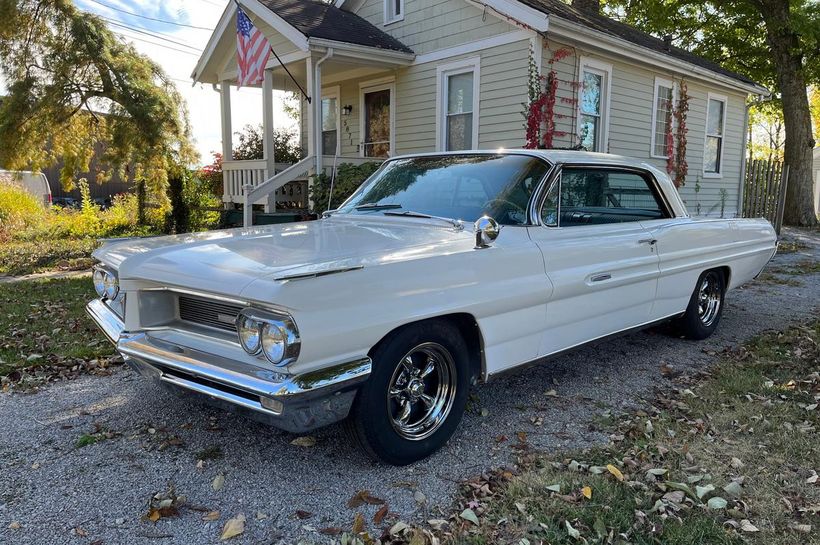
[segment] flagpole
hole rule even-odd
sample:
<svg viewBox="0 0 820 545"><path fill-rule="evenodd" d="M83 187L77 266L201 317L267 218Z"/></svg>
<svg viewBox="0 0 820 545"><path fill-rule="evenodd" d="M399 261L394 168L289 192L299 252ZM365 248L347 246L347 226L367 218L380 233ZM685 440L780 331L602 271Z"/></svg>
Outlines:
<svg viewBox="0 0 820 545"><path fill-rule="evenodd" d="M287 67L281 60L278 55L273 48L273 47L269 45L270 50L287 74L293 82L298 88L308 103L311 104L313 99L307 94L299 83L296 79L291 73ZM234 0L239 10L240 10L248 16L247 12L243 10L241 5L238 0Z"/></svg>

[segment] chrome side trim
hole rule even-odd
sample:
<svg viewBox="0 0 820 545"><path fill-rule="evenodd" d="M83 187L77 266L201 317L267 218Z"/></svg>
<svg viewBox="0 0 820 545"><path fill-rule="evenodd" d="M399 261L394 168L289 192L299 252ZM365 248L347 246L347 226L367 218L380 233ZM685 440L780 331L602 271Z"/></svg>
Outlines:
<svg viewBox="0 0 820 545"><path fill-rule="evenodd" d="M287 282L293 280L298 280L314 278L335 274L359 270L364 269L364 266L360 265L359 266L343 267L341 268L325 270L308 273L296 274L279 276L274 278L275 281Z"/></svg>

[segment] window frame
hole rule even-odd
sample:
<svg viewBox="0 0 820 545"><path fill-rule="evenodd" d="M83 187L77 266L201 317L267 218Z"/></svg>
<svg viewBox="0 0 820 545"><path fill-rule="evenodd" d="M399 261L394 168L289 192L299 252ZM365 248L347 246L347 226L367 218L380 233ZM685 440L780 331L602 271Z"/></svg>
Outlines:
<svg viewBox="0 0 820 545"><path fill-rule="evenodd" d="M723 178L723 162L725 151L726 122L728 106L728 96L718 94L707 92L706 115L704 126L703 154L702 163L702 174L704 178ZM721 135L709 134L708 124L711 102L714 100L723 103L721 125ZM719 154L717 160L716 171L706 171L706 164L707 142L710 137L719 138L720 140Z"/></svg>
<svg viewBox="0 0 820 545"><path fill-rule="evenodd" d="M572 170L595 169L636 174L644 179L659 204L660 209L664 216L660 221L666 221L676 217L672 208L660 186L657 179L651 171L639 168L622 165L618 165L587 163L574 163L570 164L559 164L550 172L541 192L535 197L537 205L533 219L539 226L550 229L564 229L561 225L561 188L563 175L566 170ZM542 220L542 214L549 191L557 184L558 190L558 200L555 225L545 224ZM604 224L593 224L584 227L598 226L602 227L611 226L612 222ZM659 221L655 219L641 220L637 223L649 221ZM634 223L632 222L620 222L624 223Z"/></svg>
<svg viewBox="0 0 820 545"><path fill-rule="evenodd" d="M388 0L383 0L384 26L404 20L405 14L405 0ZM399 12L395 13L393 9L397 1L399 2Z"/></svg>
<svg viewBox="0 0 820 545"><path fill-rule="evenodd" d="M449 77L472 72L473 78L472 130L472 140L470 149L474 150L478 149L480 109L480 57L474 57L451 63L437 65L436 90L436 151L445 152L447 145L447 124L446 120L448 104Z"/></svg>
<svg viewBox="0 0 820 545"><path fill-rule="evenodd" d="M668 155L657 155L655 152L657 142L656 137L656 131L658 110L657 106L659 94L659 88L662 86L672 89L672 102L673 108L678 96L678 91L674 81L656 76L654 80L654 89L652 106L652 118L650 130L651 132L650 157L658 159L668 159ZM674 130L675 124L674 116L670 130Z"/></svg>
<svg viewBox="0 0 820 545"><path fill-rule="evenodd" d="M577 116L577 136L580 142L580 131L583 115L581 107L581 96L583 92L583 88L584 72L586 71L603 76L601 91L602 94L600 108L600 125L601 133L597 148L589 151L607 153L609 148L609 131L611 104L611 93L613 69L612 65L589 57L580 56L578 63L578 73L580 76L581 85L579 89L577 105L576 104Z"/></svg>
<svg viewBox="0 0 820 545"><path fill-rule="evenodd" d="M336 133L337 133L335 154L338 156L341 155L341 95L341 91L340 86L336 86L326 87L322 89L322 100L330 98L336 98L336 109L335 113L336 121ZM321 151L323 155L326 155L326 150L322 149Z"/></svg>
<svg viewBox="0 0 820 545"><path fill-rule="evenodd" d="M366 157L366 128L365 95L369 93L386 90L390 90L390 140L389 140L390 152L388 158L396 155L396 137L395 124L396 96L395 77L390 77L367 81L363 81L359 83L359 157Z"/></svg>

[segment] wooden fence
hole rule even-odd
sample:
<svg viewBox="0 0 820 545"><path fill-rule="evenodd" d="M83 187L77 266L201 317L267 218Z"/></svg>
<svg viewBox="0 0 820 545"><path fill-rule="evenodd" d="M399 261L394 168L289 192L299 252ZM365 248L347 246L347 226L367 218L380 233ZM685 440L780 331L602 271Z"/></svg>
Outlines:
<svg viewBox="0 0 820 545"><path fill-rule="evenodd" d="M764 217L770 221L779 235L782 225L787 187L789 175L789 166L774 160L748 159L746 167L746 178L744 182L743 205L743 217L756 218Z"/></svg>

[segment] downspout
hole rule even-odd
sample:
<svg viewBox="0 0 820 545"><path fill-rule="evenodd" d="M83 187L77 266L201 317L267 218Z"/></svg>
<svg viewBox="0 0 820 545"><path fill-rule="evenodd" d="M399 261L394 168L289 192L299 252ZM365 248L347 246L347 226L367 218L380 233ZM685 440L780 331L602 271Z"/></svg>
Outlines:
<svg viewBox="0 0 820 545"><path fill-rule="evenodd" d="M749 124L750 110L754 102L748 102L745 106L745 111L743 129L743 140L744 144L741 148L741 159L740 176L737 206L736 211L737 217L743 217L743 207L747 165L747 156L749 145L751 141L749 133Z"/></svg>
<svg viewBox="0 0 820 545"><path fill-rule="evenodd" d="M314 84L315 88L312 93L314 102L311 106L318 110L314 110L314 127L312 127L314 142L314 149L316 154L315 161L316 162L315 171L317 176L323 171L323 158L321 146L322 142L321 135L322 111L321 113L322 96L321 66L323 62L332 57L334 53L334 48L328 48L325 54L315 63L314 72Z"/></svg>

